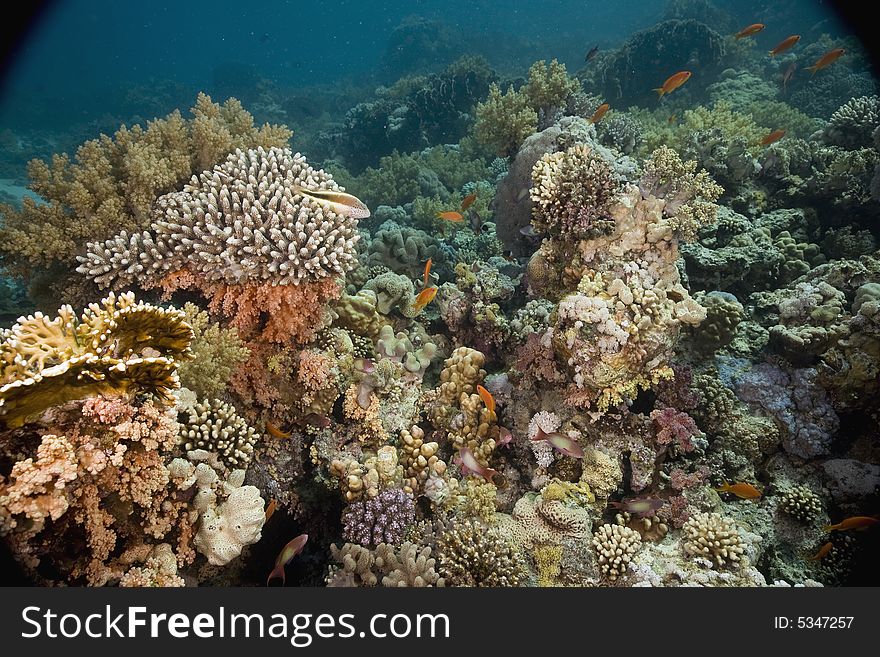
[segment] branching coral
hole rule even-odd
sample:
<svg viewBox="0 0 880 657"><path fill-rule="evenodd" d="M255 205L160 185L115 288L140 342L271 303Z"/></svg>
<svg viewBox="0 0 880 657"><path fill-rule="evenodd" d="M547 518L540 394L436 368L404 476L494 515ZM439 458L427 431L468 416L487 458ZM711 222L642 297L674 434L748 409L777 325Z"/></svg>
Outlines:
<svg viewBox="0 0 880 657"><path fill-rule="evenodd" d="M823 511L823 507L821 499L816 493L806 486L798 485L791 488L783 492L781 496L778 504L780 510L802 522L807 523L812 522L821 515Z"/></svg>
<svg viewBox="0 0 880 657"><path fill-rule="evenodd" d="M528 100L531 107L536 111L546 116L555 108L563 107L570 96L582 89L579 80L568 77L565 65L554 59L548 64L543 60L537 61L529 68L528 80L521 90Z"/></svg>
<svg viewBox="0 0 880 657"><path fill-rule="evenodd" d="M190 302L182 307L187 323L193 328L193 338L191 346L193 358L181 364L179 371L181 385L195 392L200 398L215 398L225 389L235 368L248 357L249 352L240 338L236 329L225 329L210 321L209 314Z"/></svg>
<svg viewBox="0 0 880 657"><path fill-rule="evenodd" d="M880 124L880 96L864 96L852 98L836 110L831 116L823 132L824 141L831 144L851 149L861 148L872 145L872 134Z"/></svg>
<svg viewBox="0 0 880 657"><path fill-rule="evenodd" d="M617 524L602 524L594 534L592 541L593 547L596 552L600 571L609 579L613 581L626 572L628 565L641 545L641 537L638 532L628 527Z"/></svg>
<svg viewBox="0 0 880 657"><path fill-rule="evenodd" d="M524 582L526 575L525 559L508 536L497 529L488 528L475 521L459 521L446 528L437 538L438 571L443 577L447 585L477 587L494 587L517 586Z"/></svg>
<svg viewBox="0 0 880 657"><path fill-rule="evenodd" d="M381 581L382 586L391 587L440 587L445 585L445 579L440 577L435 569L435 558L431 557L431 547L423 547L407 541L398 548L387 544L380 544L373 550L349 543L344 544L341 548L331 544L330 549L333 559L341 564L341 568L332 567L327 580L329 586L343 587L348 586L376 586Z"/></svg>
<svg viewBox="0 0 880 657"><path fill-rule="evenodd" d="M524 140L537 130L538 113L531 107L528 98L523 94L514 90L511 85L504 95L496 83L490 86L488 98L476 106L476 122L474 126L474 133L478 141L494 150L499 156L506 157L514 155Z"/></svg>
<svg viewBox="0 0 880 657"><path fill-rule="evenodd" d="M5 266L20 274L29 274L36 267L59 261L71 261L81 244L90 240L102 240L119 231L136 232L149 226L151 205L160 195L175 191L193 175L214 165L236 148L284 147L292 133L282 126L254 127L252 116L234 99L227 100L222 106L211 102L208 96L200 93L188 121L176 111L164 118L147 122L147 126L122 127L111 137L104 135L79 147L74 163L66 155L54 156L50 164L36 159L30 165L31 188L49 202L45 205L26 198L21 212L4 205L0 210L4 218L0 236L0 252Z"/></svg>
<svg viewBox="0 0 880 657"><path fill-rule="evenodd" d="M161 538L172 544L179 564L191 563L194 557L192 524L195 518L165 464L178 439L177 425L172 416L151 401L133 405L121 398L94 397L54 407L40 416L39 424L27 426L24 434L5 434L1 446L5 460L16 460L6 480L0 477L0 533L4 534L18 562L39 581L74 584L83 582L98 586L118 580L133 562L124 560L123 553ZM71 546L74 550L58 549L59 544ZM44 432L41 439L33 429Z"/></svg>
<svg viewBox="0 0 880 657"><path fill-rule="evenodd" d="M319 326L322 306L340 293L333 279L351 269L355 260L354 246L359 236L353 215L313 193L340 190L329 174L312 169L302 156L287 149L260 149L245 151L239 149L212 170L203 172L180 192L160 197L150 231L129 235L126 231L103 243L90 243L88 255L80 257L79 271L103 287L137 284L147 288L160 286L168 294L178 289L199 289L210 301L212 311L232 316L241 330L252 327L263 311L271 317L263 333L269 341L279 341L291 336L299 340L311 338Z"/></svg>
<svg viewBox="0 0 880 657"><path fill-rule="evenodd" d="M694 239L699 228L715 222L717 207L714 203L722 193L722 188L716 184L705 170L696 171L697 164L694 160L684 162L675 151L667 147L660 147L644 163L642 176L639 184L643 194L660 198L666 201L663 211L676 235L685 241L690 241Z"/></svg>
<svg viewBox="0 0 880 657"><path fill-rule="evenodd" d="M532 221L536 231L579 238L610 228L610 223L607 219L609 207L613 201L617 185L608 164L584 145L576 145L565 151L545 155L536 163L532 173L533 185L530 193L534 205Z"/></svg>
<svg viewBox="0 0 880 657"><path fill-rule="evenodd" d="M190 358L189 347L193 333L182 312L172 309L167 310L136 301L133 293L117 296L112 293L99 303L91 304L78 318L70 306L61 307L58 317L51 320L41 313L22 318L11 328L0 332L0 419L9 427L20 426L28 417L55 405L97 394L124 394L136 391L149 392L167 401L178 384L176 369L178 362Z"/></svg>
<svg viewBox="0 0 880 657"><path fill-rule="evenodd" d="M180 408L179 422L182 424L180 434L186 450L200 449L212 453L226 466L246 469L252 458L254 447L260 436L236 412L230 404L216 399L184 405Z"/></svg>
<svg viewBox="0 0 880 657"><path fill-rule="evenodd" d="M741 565L744 551L743 543L735 523L730 519L715 513L698 513L691 517L684 525L682 529L684 536L683 546L687 554L707 559L713 565L719 567L735 567Z"/></svg>
<svg viewBox="0 0 880 657"><path fill-rule="evenodd" d="M369 547L377 546L381 543L392 545L399 545L406 531L414 521L415 509L412 495L400 489L388 489L369 499L352 502L343 512L342 521L343 529L342 534L343 540Z"/></svg>

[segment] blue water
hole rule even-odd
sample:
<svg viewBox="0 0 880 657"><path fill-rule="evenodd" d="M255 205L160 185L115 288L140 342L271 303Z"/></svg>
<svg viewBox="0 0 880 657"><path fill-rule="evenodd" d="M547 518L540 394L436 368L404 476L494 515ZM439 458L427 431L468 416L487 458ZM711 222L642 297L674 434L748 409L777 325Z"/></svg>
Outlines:
<svg viewBox="0 0 880 657"><path fill-rule="evenodd" d="M392 82L398 77L386 64L394 54L388 39L403 20L418 18L438 21L454 40L454 50L432 63L441 68L452 54L482 54L500 72L521 72L537 59L555 57L575 71L592 45L608 48L621 43L627 36L660 20L668 3L663 0L546 0L541 2L514 0L393 0L387 1L315 0L311 2L237 2L194 0L182 3L152 2L124 3L111 0L67 0L51 3L9 61L0 89L0 127L66 125L97 120L108 114L132 114L120 99L127 89L136 85L175 84L187 88L189 97L198 89L223 95L258 76L282 88L343 85L372 88L377 81ZM783 14L786 21L766 30L767 39L800 31L838 32L840 26L820 1L810 0L781 2L738 0L718 4L746 24L764 15ZM164 113L177 107L171 99L157 110Z"/></svg>

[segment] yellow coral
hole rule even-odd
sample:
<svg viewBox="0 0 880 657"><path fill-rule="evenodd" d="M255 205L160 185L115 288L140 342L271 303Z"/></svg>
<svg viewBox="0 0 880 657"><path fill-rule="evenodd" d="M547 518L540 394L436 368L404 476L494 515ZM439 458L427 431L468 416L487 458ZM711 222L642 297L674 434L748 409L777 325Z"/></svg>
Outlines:
<svg viewBox="0 0 880 657"><path fill-rule="evenodd" d="M10 427L22 426L27 417L59 404L99 394L127 394L136 390L146 391L166 400L170 399L172 390L178 387L177 362L192 357L189 348L193 333L182 312L172 309L167 310L136 301L132 292L117 296L112 293L99 304L92 304L77 318L70 306L61 307L58 318L51 320L41 313L20 319L12 328L3 332L0 347L0 420Z"/></svg>
<svg viewBox="0 0 880 657"><path fill-rule="evenodd" d="M493 149L499 156L506 157L514 155L526 138L537 130L537 113L530 107L528 98L522 93L515 91L511 85L503 96L497 84L492 83L486 100L476 106L476 122L474 126L474 135L479 142Z"/></svg>
<svg viewBox="0 0 880 657"><path fill-rule="evenodd" d="M195 174L210 167L236 148L285 146L292 133L282 126L254 127L252 117L235 98L227 100L222 106L211 102L207 95L200 93L192 112L194 119L186 121L177 110L165 118L148 121L146 126L121 127L112 137L105 135L80 145L73 163L67 155L54 155L50 163L34 159L28 166L32 190L46 199L47 204L25 199L21 211L6 205L0 208L3 220L0 230L0 250L6 266L17 274L28 276L37 268L59 261L71 262L79 247L89 241L105 239L120 230L135 231L149 226L151 205L158 196L178 189Z"/></svg>

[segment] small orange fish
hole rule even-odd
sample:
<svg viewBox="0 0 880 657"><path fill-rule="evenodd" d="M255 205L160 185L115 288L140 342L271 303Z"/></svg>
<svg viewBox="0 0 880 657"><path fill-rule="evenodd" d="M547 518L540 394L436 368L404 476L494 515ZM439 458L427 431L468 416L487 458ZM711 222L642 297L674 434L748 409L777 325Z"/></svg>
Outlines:
<svg viewBox="0 0 880 657"><path fill-rule="evenodd" d="M864 516L854 516L845 519L842 521L834 525L826 525L823 530L827 532L833 531L862 530L874 525L878 522L878 519L874 517Z"/></svg>
<svg viewBox="0 0 880 657"><path fill-rule="evenodd" d="M473 204L477 197L477 194L474 192L464 197L461 204L460 208L462 212L464 211Z"/></svg>
<svg viewBox="0 0 880 657"><path fill-rule="evenodd" d="M464 221L463 215L461 213L454 211L445 211L443 212L437 212L436 214L437 218L447 221L454 222L460 222Z"/></svg>
<svg viewBox="0 0 880 657"><path fill-rule="evenodd" d="M756 23L748 26L738 32L734 35L736 39L739 39L751 36L761 31L765 28L765 25L760 23Z"/></svg>
<svg viewBox="0 0 880 657"><path fill-rule="evenodd" d="M266 430L272 437L280 439L289 438L291 437L291 434L283 431L273 423L267 421L265 424Z"/></svg>
<svg viewBox="0 0 880 657"><path fill-rule="evenodd" d="M800 35L793 35L788 37L781 42L771 50L769 52L770 56L775 56L792 48L800 39Z"/></svg>
<svg viewBox="0 0 880 657"><path fill-rule="evenodd" d="M607 103L603 103L598 107L589 120L590 124L595 124L601 120L610 108L610 105Z"/></svg>
<svg viewBox="0 0 880 657"><path fill-rule="evenodd" d="M413 306L416 311L421 311L434 299L437 293L438 289L437 287L427 287L420 292L417 296Z"/></svg>
<svg viewBox="0 0 880 657"><path fill-rule="evenodd" d="M290 541L283 547L276 560L274 568L270 573L267 579L267 587L272 579L282 578L282 587L286 582L285 567L295 556L301 552L308 540L308 534L301 534Z"/></svg>
<svg viewBox="0 0 880 657"><path fill-rule="evenodd" d="M673 124L677 122L678 118L676 114L673 114L668 117L667 122L669 124Z"/></svg>
<svg viewBox="0 0 880 657"><path fill-rule="evenodd" d="M786 134L786 130L776 130L770 133L761 140L760 145L769 145L778 141Z"/></svg>
<svg viewBox="0 0 880 657"><path fill-rule="evenodd" d="M833 547L833 543L829 541L824 544L820 547L818 551L815 555L808 557L809 560L816 561L820 560L824 557L830 552Z"/></svg>
<svg viewBox="0 0 880 657"><path fill-rule="evenodd" d="M495 409L496 405L495 400L492 394L485 388L481 385L477 385L477 391L481 399L487 408L490 412L495 413Z"/></svg>
<svg viewBox="0 0 880 657"><path fill-rule="evenodd" d="M267 522L277 509L277 500L274 498L272 498L269 503L265 511L265 521Z"/></svg>
<svg viewBox="0 0 880 657"><path fill-rule="evenodd" d="M432 264L432 258L429 257L426 263L424 270L424 287L428 287L429 277L430 273Z"/></svg>
<svg viewBox="0 0 880 657"><path fill-rule="evenodd" d="M658 97L661 98L665 95L675 90L681 86L691 77L692 73L689 71L680 71L669 77L660 88L653 89L658 93Z"/></svg>
<svg viewBox="0 0 880 657"><path fill-rule="evenodd" d="M762 493L752 485L744 482L738 482L734 484L730 484L725 481L722 486L716 489L718 492L727 493L731 493L743 499L755 499L761 497Z"/></svg>
<svg viewBox="0 0 880 657"><path fill-rule="evenodd" d="M840 57L846 53L845 49L841 48L837 48L826 53L811 66L806 67L813 75L818 71L830 65Z"/></svg>

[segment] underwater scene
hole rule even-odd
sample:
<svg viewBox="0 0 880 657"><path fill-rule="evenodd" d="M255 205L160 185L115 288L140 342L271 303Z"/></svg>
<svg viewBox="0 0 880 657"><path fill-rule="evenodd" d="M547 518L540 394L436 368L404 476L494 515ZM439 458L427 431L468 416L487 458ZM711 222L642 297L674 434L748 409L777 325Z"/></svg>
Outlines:
<svg viewBox="0 0 880 657"><path fill-rule="evenodd" d="M0 552L4 584L51 586L616 587L876 586L880 504L880 100L870 52L829 3L815 0L426 1L176 4L69 0L47 4L9 52L0 94Z"/></svg>

